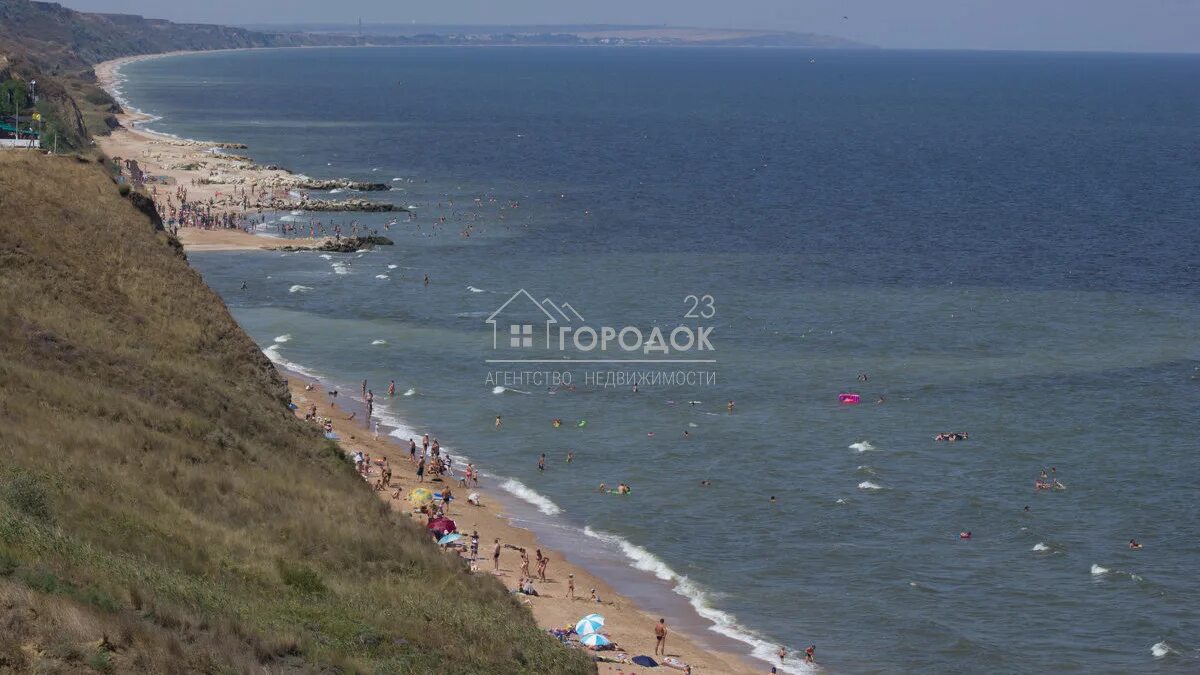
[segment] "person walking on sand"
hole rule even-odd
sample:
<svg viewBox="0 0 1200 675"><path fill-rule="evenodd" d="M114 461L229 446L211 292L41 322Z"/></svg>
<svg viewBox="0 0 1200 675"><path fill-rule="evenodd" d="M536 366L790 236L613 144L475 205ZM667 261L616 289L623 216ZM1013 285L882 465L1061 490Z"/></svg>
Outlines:
<svg viewBox="0 0 1200 675"><path fill-rule="evenodd" d="M423 457L419 460L416 472L417 482L424 482L425 466L425 461Z"/></svg>
<svg viewBox="0 0 1200 675"><path fill-rule="evenodd" d="M573 600L575 592L575 583L574 574L572 573L568 575L567 592L567 597Z"/></svg>
<svg viewBox="0 0 1200 675"><path fill-rule="evenodd" d="M656 640L655 655L659 655L666 656L665 649L665 642L667 635L667 628L664 618L660 618L659 622L655 625L654 629Z"/></svg>
<svg viewBox="0 0 1200 675"><path fill-rule="evenodd" d="M530 577L529 567L530 561L525 549L520 549L520 557L521 561L520 565L522 577Z"/></svg>
<svg viewBox="0 0 1200 675"><path fill-rule="evenodd" d="M494 541L494 545L492 553L493 564L494 566L494 571L499 572L500 570L500 562L501 546L500 539L496 538Z"/></svg>

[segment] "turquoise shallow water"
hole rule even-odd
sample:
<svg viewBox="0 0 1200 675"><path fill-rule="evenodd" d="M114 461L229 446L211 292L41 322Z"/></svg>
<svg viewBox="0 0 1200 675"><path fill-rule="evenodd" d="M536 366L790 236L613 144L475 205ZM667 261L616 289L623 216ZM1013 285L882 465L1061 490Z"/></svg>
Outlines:
<svg viewBox="0 0 1200 675"><path fill-rule="evenodd" d="M248 142L250 155L306 173L390 182L396 190L371 196L416 206L417 219L387 229L397 246L360 254L207 253L189 257L269 355L353 390L364 376L378 395L393 378L401 395L385 404L386 419L407 430L428 431L484 468L518 500L517 512L560 550L575 551L674 622L707 627L714 643L769 654L779 644L818 647L818 657L835 671L989 672L1191 672L1200 664L1196 432L1200 395L1197 307L1200 206L1200 57L746 50L448 49L341 49L227 53L164 59L129 65L124 93L137 106L164 117L155 127L183 136ZM573 364L575 391L523 383L494 394L490 315L519 287L573 306L592 324L672 327L681 322L712 325L715 363L686 366L715 374L708 386L591 387L585 374L611 367ZM713 319L684 319L688 294L714 297ZM1039 470L1054 466L1067 491L1034 491ZM381 228L384 215L299 215ZM628 499L595 493L600 481L634 485ZM969 431L966 443L934 443L941 431ZM863 406L838 405L844 391L861 392ZM541 451L551 459L544 475L535 466Z"/></svg>

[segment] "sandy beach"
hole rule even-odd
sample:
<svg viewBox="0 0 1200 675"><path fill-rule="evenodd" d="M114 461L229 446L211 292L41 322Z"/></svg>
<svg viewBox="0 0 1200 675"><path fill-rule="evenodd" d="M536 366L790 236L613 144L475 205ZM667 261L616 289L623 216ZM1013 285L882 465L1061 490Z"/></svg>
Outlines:
<svg viewBox="0 0 1200 675"><path fill-rule="evenodd" d="M141 172L150 178L145 187L152 196L173 197L179 188L186 189L188 202L206 205L214 215L252 216L267 210L275 211L305 209L304 198L296 195L312 181L283 169L260 166L249 158L237 154L241 145L224 139L201 141L180 139L139 128L140 124L153 118L145 114L127 109L116 116L121 125L108 135L95 138L98 145L108 157L136 161ZM280 245L279 240L232 228L180 227L178 235L186 250L196 251L266 249ZM120 58L98 64L94 68L99 84L115 97L119 97L120 68L126 64L172 54L161 54ZM317 246L328 238L317 236L300 243Z"/></svg>
<svg viewBox="0 0 1200 675"><path fill-rule="evenodd" d="M485 480L480 487L465 488L458 485L462 467L455 461L453 478L417 481L414 464L408 460L408 450L381 431L378 438L364 425L365 404L342 396L337 407L329 405L329 398L320 385L288 372L289 387L300 418L315 404L318 416L331 419L341 447L349 455L360 450L372 458L371 474L363 479L373 486L382 470L374 461L386 458L394 474L387 490L379 492L379 498L396 510L411 512L411 505L405 497L415 487L426 487L436 492L449 483L455 496L448 514L465 538L477 530L481 542L477 574L494 573L490 555L494 540L528 550L531 562L537 548L550 557L546 582L534 581L538 597L523 596L539 626L548 629L572 626L583 616L598 612L607 619L602 632L611 638L627 656L655 654L654 626L660 618L643 612L634 601L616 593L610 586L560 552L547 549L530 531L514 526L506 517L505 509ZM750 674L767 672L769 666L756 667L741 656L700 647L695 641L673 629L670 617L665 617L669 628L666 653L691 666L694 673ZM498 579L511 590L516 587L521 576L520 553L510 548L502 549ZM664 666L648 669L631 664L599 662L601 673L678 672ZM481 495L480 506L472 506L465 498L474 491ZM575 575L575 599L568 598L568 576ZM600 604L590 602L590 590L595 588ZM611 659L613 651L598 651L597 656ZM397 490L401 499L392 498ZM423 523L424 516L413 516ZM346 419L355 412L355 420Z"/></svg>

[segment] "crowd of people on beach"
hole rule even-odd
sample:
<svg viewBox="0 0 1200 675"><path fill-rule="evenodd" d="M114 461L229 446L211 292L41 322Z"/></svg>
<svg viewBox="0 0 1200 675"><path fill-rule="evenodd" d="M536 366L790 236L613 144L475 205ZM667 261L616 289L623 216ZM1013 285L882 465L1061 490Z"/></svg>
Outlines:
<svg viewBox="0 0 1200 675"><path fill-rule="evenodd" d="M470 461L456 473L453 460L436 438L424 433L420 438L408 438L402 445L408 450L398 455L406 461L413 475L408 487L415 489L429 481L438 481L437 491L430 500L409 505L413 516L421 520L435 541L454 531L451 506L455 499L453 483L467 489L478 488L481 474ZM548 573L553 558L540 548L535 548L532 559L526 547L503 542L498 536L490 547L491 574L501 577L508 576L501 566L502 551L516 553L518 572L509 592L526 599L546 597L544 585L553 582ZM394 476L394 458L384 455L373 457L369 451L346 450L355 470L376 492L391 493L391 500L402 500L406 486ZM477 529L472 529L470 535L446 547L461 557L471 572L478 572L481 568L480 537ZM691 667L677 658L666 654L667 626L663 618L655 626L655 656L660 656L682 672L691 672ZM335 434L335 418L321 415L315 403L310 403L303 412L304 419L319 426L329 438L353 442L353 435L343 440ZM595 588L590 588L586 595L577 595L575 574L569 573L561 599L599 605L610 604L603 601ZM360 387L368 428L374 411L374 394L364 379ZM326 392L330 407L337 409L338 391L330 387ZM631 494L631 488L622 482L616 489L600 488L614 494ZM480 493L472 491L466 501L473 506L481 506ZM357 415L353 412L338 419L336 423L355 422ZM390 381L387 390L389 396L395 396L395 382ZM574 460L574 451L567 451L566 462ZM305 386L305 391L314 392L316 387L311 383ZM496 428L502 427L502 418L496 416ZM538 459L544 470L545 457L543 453ZM565 629L549 631L558 634L571 631Z"/></svg>

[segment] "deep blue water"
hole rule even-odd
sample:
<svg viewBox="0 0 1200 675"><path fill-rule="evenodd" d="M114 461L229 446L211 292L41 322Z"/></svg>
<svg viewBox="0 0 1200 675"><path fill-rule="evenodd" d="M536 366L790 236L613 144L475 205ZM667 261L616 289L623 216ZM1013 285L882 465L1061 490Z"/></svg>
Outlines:
<svg viewBox="0 0 1200 675"><path fill-rule="evenodd" d="M401 432L429 431L522 494L552 500L523 517L545 537L683 626L704 626L669 589L677 588L718 624L709 639L726 648L732 635L762 654L817 644L819 660L838 672L1193 672L1200 667L1200 510L1196 428L1200 409L1200 56L681 49L365 49L236 52L168 58L126 66L125 96L162 119L154 128L193 138L245 141L254 157L314 176L387 181L398 189L368 196L414 206L417 217L385 231L398 245L361 254L210 253L189 256L245 327L275 357L353 390L364 376L378 394L393 377L401 393L384 411ZM575 306L591 324L671 327L682 322L714 325L710 386L595 387L583 380L600 366L573 366L575 392L528 385L493 394L490 313L519 288ZM717 315L710 321L683 319L686 295L712 294ZM385 226L387 215L302 214L298 217ZM1040 468L1054 466L1067 491L1034 492ZM628 499L597 494L600 481L634 485ZM940 431L969 431L966 443L934 443ZM862 406L838 405L843 391L861 392ZM544 476L535 467L540 451L552 459Z"/></svg>

